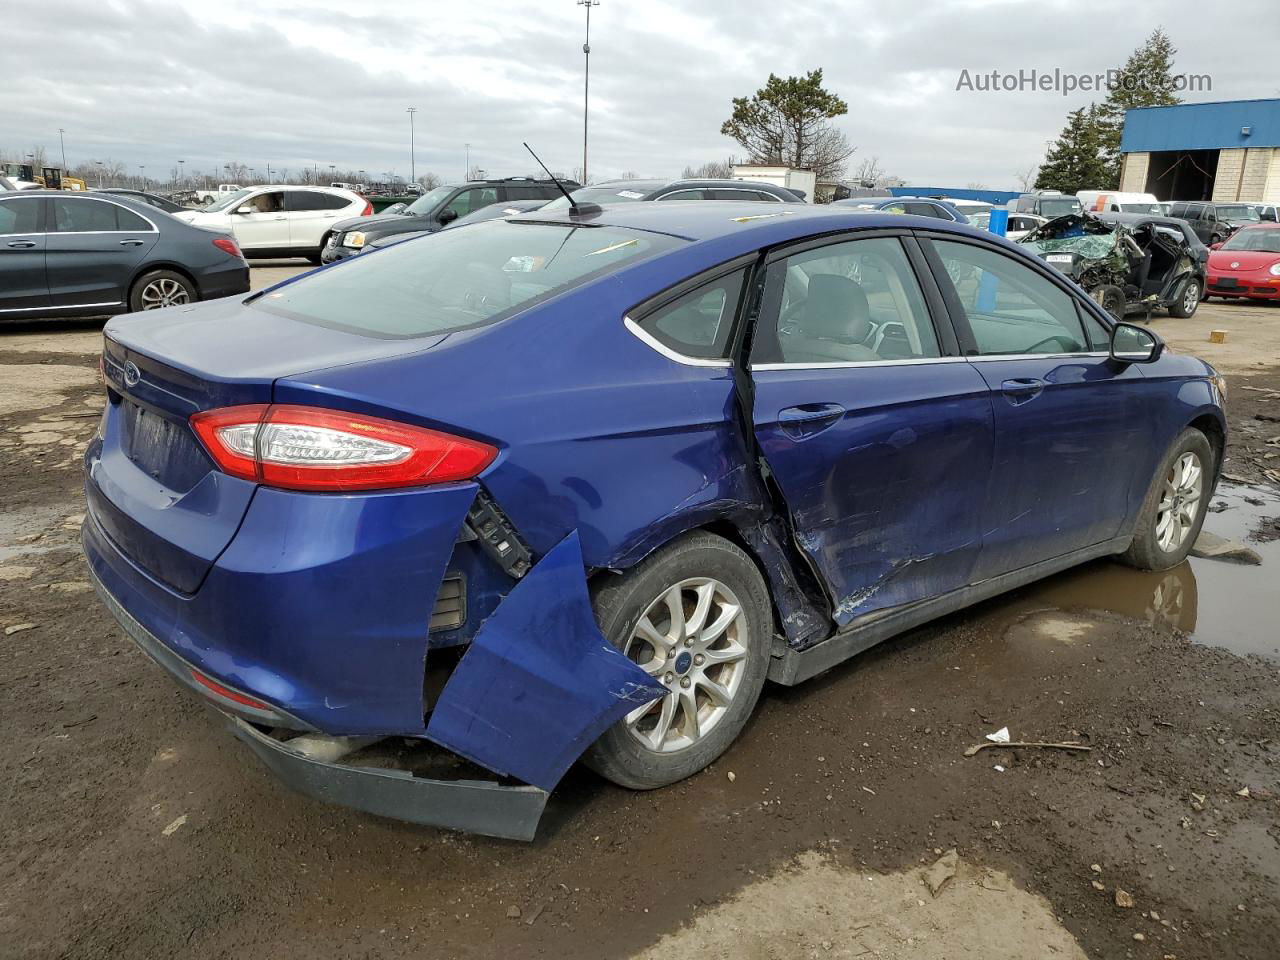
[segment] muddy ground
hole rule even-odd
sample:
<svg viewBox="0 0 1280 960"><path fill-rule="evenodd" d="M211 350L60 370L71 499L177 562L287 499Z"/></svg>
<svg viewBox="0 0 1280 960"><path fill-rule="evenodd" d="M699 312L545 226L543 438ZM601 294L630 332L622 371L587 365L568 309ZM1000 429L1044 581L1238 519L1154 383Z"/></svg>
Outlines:
<svg viewBox="0 0 1280 960"><path fill-rule="evenodd" d="M1280 351L1228 365L1234 435L1226 471L1246 482L1223 487L1207 528L1251 543L1264 560L1259 568L1199 559L1157 576L1098 562L910 633L797 689L769 688L744 738L712 769L677 786L647 794L628 793L575 768L554 795L536 843L526 845L448 834L331 807L290 793L123 637L92 595L75 544L80 513L78 454L100 408L95 349L99 323L16 324L0 331L0 731L0 958L605 957L1217 957L1274 958L1280 930L1280 542L1269 537L1280 502L1264 471L1279 469L1278 446L1280 407ZM1210 327L1231 324L1233 346L1251 327L1280 332L1280 309L1209 305L1195 327L1169 327L1170 340L1196 345ZM1016 739L1084 742L1090 752L988 750L968 759L963 751L1005 725ZM934 895L923 881L928 868L956 874Z"/></svg>

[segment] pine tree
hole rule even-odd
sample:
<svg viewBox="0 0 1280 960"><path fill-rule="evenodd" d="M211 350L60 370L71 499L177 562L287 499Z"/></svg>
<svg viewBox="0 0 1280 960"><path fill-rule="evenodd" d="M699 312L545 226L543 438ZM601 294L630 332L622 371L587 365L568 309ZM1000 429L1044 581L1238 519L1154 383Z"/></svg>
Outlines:
<svg viewBox="0 0 1280 960"><path fill-rule="evenodd" d="M1058 190L1065 194L1073 194L1082 189L1109 188L1106 179L1108 173L1107 162L1101 147L1100 107L1091 103L1088 108L1080 108L1071 112L1061 134L1048 151L1044 162L1041 166L1035 184L1035 188Z"/></svg>
<svg viewBox="0 0 1280 960"><path fill-rule="evenodd" d="M1120 146L1125 111L1137 107L1171 105L1183 102L1173 86L1173 61L1177 51L1164 29L1158 26L1142 45L1134 50L1118 73L1118 80L1111 88L1099 111L1098 131L1106 167L1105 179L1097 183L1101 189L1114 189L1119 187L1121 161Z"/></svg>

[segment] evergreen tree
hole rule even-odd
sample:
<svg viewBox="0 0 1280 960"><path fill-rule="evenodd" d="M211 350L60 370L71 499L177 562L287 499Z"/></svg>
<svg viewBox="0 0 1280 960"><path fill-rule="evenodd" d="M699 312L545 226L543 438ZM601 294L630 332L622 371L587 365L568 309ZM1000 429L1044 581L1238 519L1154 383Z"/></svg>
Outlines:
<svg viewBox="0 0 1280 960"><path fill-rule="evenodd" d="M1114 189L1119 187L1121 158L1120 147L1125 111L1137 107L1172 105L1182 102L1173 85L1173 61L1177 51L1163 28L1157 27L1141 46L1135 49L1118 72L1118 77L1100 108L1098 128L1102 152L1106 163L1106 177L1097 184L1101 189Z"/></svg>
<svg viewBox="0 0 1280 960"><path fill-rule="evenodd" d="M1073 194L1082 189L1107 189L1108 166L1101 147L1100 107L1091 103L1088 108L1080 108L1070 113L1066 125L1056 141L1049 149L1035 181L1035 188L1058 190L1065 194Z"/></svg>

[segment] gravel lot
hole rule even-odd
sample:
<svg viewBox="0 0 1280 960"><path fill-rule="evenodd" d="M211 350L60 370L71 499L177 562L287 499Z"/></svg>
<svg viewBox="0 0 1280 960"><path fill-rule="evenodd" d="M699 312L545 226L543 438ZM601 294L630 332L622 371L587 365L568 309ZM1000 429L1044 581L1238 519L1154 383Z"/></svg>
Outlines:
<svg viewBox="0 0 1280 960"><path fill-rule="evenodd" d="M526 845L455 835L354 813L293 795L271 778L204 708L174 686L125 639L93 596L76 545L82 506L78 459L102 405L95 369L101 322L16 323L0 328L0 643L0 824L0 956L17 958L224 957L802 957L1274 957L1280 930L1280 601L1276 601L1280 492L1257 483L1279 467L1280 402L1264 391L1280 389L1280 308L1209 303L1190 321L1154 320L1175 346L1198 352L1229 374L1233 438L1226 470L1243 481L1222 487L1206 528L1250 543L1264 559L1260 568L1200 559L1159 575L1099 562L911 632L797 689L768 688L746 736L709 771L661 792L628 793L575 768L554 796L537 842ZM1003 725L1018 739L1086 742L1090 753L989 749L969 759L963 751ZM304 269L289 264L254 268L255 286ZM1226 345L1205 344L1209 329L1228 329Z"/></svg>

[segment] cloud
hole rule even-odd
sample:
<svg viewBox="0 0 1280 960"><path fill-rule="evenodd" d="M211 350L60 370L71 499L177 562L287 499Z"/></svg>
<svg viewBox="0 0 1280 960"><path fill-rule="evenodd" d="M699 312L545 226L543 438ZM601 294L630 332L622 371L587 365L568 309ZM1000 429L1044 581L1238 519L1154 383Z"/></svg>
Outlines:
<svg viewBox="0 0 1280 960"><path fill-rule="evenodd" d="M112 157L156 175L185 160L188 173L239 161L261 172L310 166L409 174L407 106L416 106L416 167L454 180L463 174L465 149L491 175L523 174L533 169L519 142L528 139L555 169L569 171L581 163L583 10L574 3L415 4L375 0L356 5L329 0L279 7L243 0L51 0L37 17L6 18L6 92L0 100L0 147L15 155L40 144L57 156L57 128L65 127L69 162ZM1201 2L1137 0L1119 18L1111 0L976 0L898 5L825 1L785 5L757 0L693 7L660 0L639 4L605 0L592 14L591 169L596 177L634 170L646 175L677 175L685 164L726 157L740 149L718 133L732 97L752 93L772 71L784 75L823 66L827 86L849 101L850 113L838 122L862 157L878 156L884 169L921 184L1013 186L1015 172L1036 164L1070 109L1088 102L1089 94L1066 98L1051 92L983 93L955 90L959 73L1032 68L1090 73L1116 66L1160 23L1181 47L1179 69L1213 75L1214 89L1197 100L1277 96L1259 58L1241 55L1240 23L1267 22L1273 11L1265 0L1239 0L1230 19L1206 17Z"/></svg>

